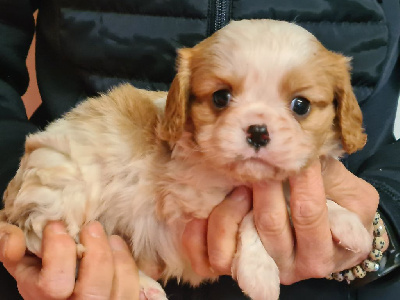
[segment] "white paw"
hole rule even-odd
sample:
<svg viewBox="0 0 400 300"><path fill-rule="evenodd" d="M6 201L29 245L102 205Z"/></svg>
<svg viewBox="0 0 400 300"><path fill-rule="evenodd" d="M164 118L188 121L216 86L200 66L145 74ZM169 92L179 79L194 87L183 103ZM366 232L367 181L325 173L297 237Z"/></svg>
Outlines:
<svg viewBox="0 0 400 300"><path fill-rule="evenodd" d="M167 300L167 298L165 292L162 287L158 282L144 274L143 272L139 271L139 275L140 291L145 295L147 300Z"/></svg>
<svg viewBox="0 0 400 300"><path fill-rule="evenodd" d="M361 221L358 215L340 206L336 203L330 200L327 200L328 211L332 235L334 239L338 244L344 248L352 251L356 253L367 253L371 250L372 246L372 241L373 237L364 226Z"/></svg>
<svg viewBox="0 0 400 300"><path fill-rule="evenodd" d="M232 276L237 280L240 287L252 300L275 300L279 298L280 286L279 275L279 271L277 266L273 260L265 250L254 226L253 215L251 211L244 219L240 227L238 249L232 265Z"/></svg>

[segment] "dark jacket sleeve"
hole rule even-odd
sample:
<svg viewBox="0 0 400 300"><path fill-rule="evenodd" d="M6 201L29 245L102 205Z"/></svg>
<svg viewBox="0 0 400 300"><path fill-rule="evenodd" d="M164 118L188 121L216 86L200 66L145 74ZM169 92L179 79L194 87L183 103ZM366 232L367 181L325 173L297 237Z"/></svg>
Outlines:
<svg viewBox="0 0 400 300"><path fill-rule="evenodd" d="M31 43L34 31L34 24L33 13L36 8L36 4L26 0L0 0L0 196L1 200L4 191L8 183L14 175L18 167L20 158L23 152L25 137L28 133L37 130L27 119L26 112L21 97L25 92L29 82L29 78L25 62L28 50ZM22 299L18 292L15 281L0 263L0 288L1 294L0 298L10 300Z"/></svg>
<svg viewBox="0 0 400 300"><path fill-rule="evenodd" d="M374 280L372 283L363 287L358 291L360 299L374 299L378 296L375 291L380 291L378 295L384 297L381 299L398 299L400 276L400 139L383 147L366 161L363 165L361 172L359 176L373 185L380 195L379 212L386 226L390 241L390 245L385 254L386 258L381 261L379 271L370 273L361 284L361 285Z"/></svg>
<svg viewBox="0 0 400 300"><path fill-rule="evenodd" d="M34 31L34 24L33 13L36 8L36 4L27 0L0 0L0 111L0 195L2 196L7 184L14 175L18 167L19 160L23 152L23 147L26 135L36 129L33 125L28 122L24 106L21 97L25 92L29 82L29 78L25 63L27 54L31 43Z"/></svg>
<svg viewBox="0 0 400 300"><path fill-rule="evenodd" d="M399 17L400 13L400 3L397 1L384 1L382 6L385 12L390 30L389 35L389 50L387 54L387 61L386 66L382 73L381 79L375 92L368 101L364 108L365 125L370 134L372 140L366 148L372 149L376 146L376 150L372 151L362 163L356 174L373 185L378 192L380 197L379 204L379 210L387 226L391 242L391 246L387 252L388 255L386 265L381 265L381 269L378 273L386 274L386 272L391 271L390 278L400 279L400 233L400 140L395 140L392 134L394 121L397 107L400 88L400 21Z"/></svg>
<svg viewBox="0 0 400 300"><path fill-rule="evenodd" d="M366 112L366 117L370 123L365 125L370 129L372 136L382 136L386 142L382 145L369 157L362 164L360 169L358 170L357 175L372 184L378 190L380 198L379 210L388 227L392 245L397 246L397 258L393 265L400 265L400 153L400 140L395 141L394 137L384 138L386 131L392 132L393 128L393 122L398 104L398 100L400 88L400 3L397 1L384 1L382 6L385 12L390 29L389 42L389 50L387 54L387 68L383 70L380 82L377 89L371 98L375 104L371 103L369 112ZM386 126L388 130L384 130L382 126L376 126L381 122L385 120L389 120ZM397 268L395 273L400 277L400 268Z"/></svg>
<svg viewBox="0 0 400 300"><path fill-rule="evenodd" d="M373 185L379 193L380 197L380 201L379 208L387 224L391 229L392 238L393 242L400 241L400 140L397 141L383 147L374 155L367 160L363 165L363 169L359 175L361 177Z"/></svg>
<svg viewBox="0 0 400 300"><path fill-rule="evenodd" d="M400 140L396 140L392 134L400 88L400 21L399 17L400 11L400 3L394 0L382 2L389 27L389 45L386 60L386 66L382 71L379 82L375 91L362 107L369 141L367 142L365 154L360 153L359 168L352 168L355 174L373 185L380 195L379 211L387 227L391 245L386 253L387 257L381 261L381 269L367 278L362 284L374 280L374 282L358 290L360 299L371 299L375 297L374 289L380 291L380 296L386 299L398 299L399 285L395 282L399 282L400 274ZM358 158L357 152L350 157L348 162L351 170L351 161L353 157L353 167ZM384 275L385 280L375 280Z"/></svg>

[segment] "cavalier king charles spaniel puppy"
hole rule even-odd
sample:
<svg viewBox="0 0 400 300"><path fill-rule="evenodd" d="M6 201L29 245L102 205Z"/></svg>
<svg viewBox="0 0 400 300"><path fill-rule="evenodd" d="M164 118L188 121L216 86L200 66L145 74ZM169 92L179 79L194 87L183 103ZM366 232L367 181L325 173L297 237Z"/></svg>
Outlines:
<svg viewBox="0 0 400 300"><path fill-rule="evenodd" d="M327 50L309 31L288 22L268 20L244 20L233 22L192 48L178 50L177 73L168 93L136 89L129 85L122 85L99 97L87 99L62 118L48 125L46 130L28 136L19 169L4 194L4 208L0 213L0 219L18 226L25 232L28 250L40 256L42 232L48 220L62 220L78 245L78 256L85 250L79 243L80 228L92 220L100 220L108 234L118 234L125 238L139 267L152 266L164 281L174 277L194 285L213 278L203 278L195 273L182 249L181 238L186 223L193 218L206 218L234 187L272 180L280 180L284 183L288 177L308 167L313 160L353 153L364 146L366 139L362 126L362 114L351 88L348 58ZM264 249L254 225L253 214L249 213L241 224L231 273L246 294L255 300L275 299L279 298L279 277L277 265ZM332 233L344 248L369 253L373 239L357 216L327 199ZM161 285L142 272L139 283L149 299L167 299Z"/></svg>

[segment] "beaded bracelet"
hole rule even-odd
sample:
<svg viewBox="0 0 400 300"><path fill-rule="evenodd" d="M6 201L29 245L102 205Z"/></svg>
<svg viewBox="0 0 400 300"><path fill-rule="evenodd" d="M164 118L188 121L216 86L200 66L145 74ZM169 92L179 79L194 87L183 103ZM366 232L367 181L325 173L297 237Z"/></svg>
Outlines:
<svg viewBox="0 0 400 300"><path fill-rule="evenodd" d="M368 272L375 272L379 270L379 262L383 256L382 248L383 249L385 245L385 241L382 236L385 234L386 230L382 220L379 213L376 212L373 222L373 226L374 228L373 233L374 237L373 242L373 248L368 257L362 263L351 268L340 272L331 273L326 279L340 281L346 280L348 284L357 278L364 278Z"/></svg>

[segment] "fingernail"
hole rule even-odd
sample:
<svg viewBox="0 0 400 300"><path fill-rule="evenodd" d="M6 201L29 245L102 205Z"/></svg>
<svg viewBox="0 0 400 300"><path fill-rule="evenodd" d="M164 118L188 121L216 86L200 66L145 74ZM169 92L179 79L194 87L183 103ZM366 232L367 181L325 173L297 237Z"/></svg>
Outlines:
<svg viewBox="0 0 400 300"><path fill-rule="evenodd" d="M91 236L97 238L101 237L104 233L102 226L99 222L95 221L93 221L86 225L88 231Z"/></svg>
<svg viewBox="0 0 400 300"><path fill-rule="evenodd" d="M109 239L110 245L112 249L112 250L117 251L121 251L126 249L126 246L123 240L118 236L111 236Z"/></svg>
<svg viewBox="0 0 400 300"><path fill-rule="evenodd" d="M65 225L60 222L56 221L52 221L48 223L48 227L49 226L51 231L56 234L67 234L67 232L65 226Z"/></svg>

